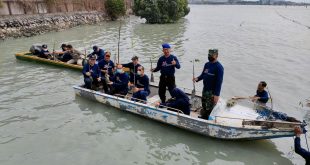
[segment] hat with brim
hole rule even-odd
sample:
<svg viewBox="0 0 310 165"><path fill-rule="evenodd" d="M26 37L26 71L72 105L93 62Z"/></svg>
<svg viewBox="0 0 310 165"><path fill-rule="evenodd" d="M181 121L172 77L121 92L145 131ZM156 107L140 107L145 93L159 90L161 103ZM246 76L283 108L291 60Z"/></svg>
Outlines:
<svg viewBox="0 0 310 165"><path fill-rule="evenodd" d="M218 49L209 49L209 51L208 55L211 56L211 55L218 54Z"/></svg>
<svg viewBox="0 0 310 165"><path fill-rule="evenodd" d="M90 55L89 57L90 61L92 59L96 59L96 56L94 55Z"/></svg>

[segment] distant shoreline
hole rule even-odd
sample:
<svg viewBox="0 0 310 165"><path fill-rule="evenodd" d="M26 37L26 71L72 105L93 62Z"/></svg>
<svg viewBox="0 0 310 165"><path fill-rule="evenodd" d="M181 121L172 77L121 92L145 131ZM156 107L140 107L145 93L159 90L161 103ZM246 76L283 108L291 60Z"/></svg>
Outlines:
<svg viewBox="0 0 310 165"><path fill-rule="evenodd" d="M299 3L288 1L283 1L275 2L272 4L261 4L261 2L257 1L241 1L239 2L232 3L228 2L191 2L188 4L193 5L251 5L268 6L307 6L305 7L310 6L310 3Z"/></svg>

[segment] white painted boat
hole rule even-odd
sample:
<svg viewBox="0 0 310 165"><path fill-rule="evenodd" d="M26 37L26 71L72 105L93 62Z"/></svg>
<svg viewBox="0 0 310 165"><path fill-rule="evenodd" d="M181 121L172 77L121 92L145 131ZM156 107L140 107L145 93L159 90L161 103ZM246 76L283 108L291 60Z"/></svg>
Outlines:
<svg viewBox="0 0 310 165"><path fill-rule="evenodd" d="M271 121L264 118L252 107L246 107L234 101L234 105L229 105L224 99L220 99L211 114L209 120L206 120L198 118L199 110L201 107L200 96L197 95L191 99L192 103L192 110L190 116L181 113L181 111L177 112L169 110L166 108L160 108L155 106L155 103L160 101L157 91L158 87L154 85L150 85L151 93L146 104L129 100L132 95L129 94L124 98L106 94L100 91L89 90L80 86L74 86L74 88L76 95L108 105L116 108L120 110L127 111L151 119L175 126L187 130L207 136L221 139L234 140L250 140L265 139L285 137L290 137L294 136L294 127L304 125L299 122L288 122L279 120Z"/></svg>

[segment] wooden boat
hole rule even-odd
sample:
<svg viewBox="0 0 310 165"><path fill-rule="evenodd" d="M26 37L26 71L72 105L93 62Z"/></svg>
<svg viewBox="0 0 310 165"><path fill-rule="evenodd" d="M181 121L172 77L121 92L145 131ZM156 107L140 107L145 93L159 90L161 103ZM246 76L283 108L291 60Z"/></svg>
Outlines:
<svg viewBox="0 0 310 165"><path fill-rule="evenodd" d="M80 70L80 72L83 68L83 66L74 64L68 64L64 62L56 60L52 60L38 57L29 52L23 52L19 53L16 53L15 55L16 59L28 61L31 61L41 63L57 66L58 66L62 67L76 70Z"/></svg>
<svg viewBox="0 0 310 165"><path fill-rule="evenodd" d="M190 116L183 114L179 111L175 112L167 109L167 107L161 108L154 105L161 100L157 94L158 87L154 85L150 86L151 93L148 99L147 103L143 103L131 101L131 94L121 97L106 94L100 91L96 91L84 88L81 86L74 86L74 88L76 95L108 105L124 111L127 111L151 119L175 126L187 130L211 137L230 140L250 140L265 139L285 137L290 137L294 136L294 127L304 125L300 122L288 122L280 120L271 121L261 117L259 113L257 113L255 109L243 106L236 102L232 105L223 99L220 99L211 114L209 120L198 118L199 109L201 109L201 96L196 95L191 98L192 107ZM190 92L186 93L190 96Z"/></svg>
<svg viewBox="0 0 310 165"><path fill-rule="evenodd" d="M15 55L16 59L27 61L30 61L40 63L47 64L51 65L58 66L75 70L82 71L83 67L83 66L75 64L70 64L57 60L52 60L38 57L29 52L22 52L20 53L16 53ZM124 68L125 73L126 72L128 72L131 70L128 68Z"/></svg>

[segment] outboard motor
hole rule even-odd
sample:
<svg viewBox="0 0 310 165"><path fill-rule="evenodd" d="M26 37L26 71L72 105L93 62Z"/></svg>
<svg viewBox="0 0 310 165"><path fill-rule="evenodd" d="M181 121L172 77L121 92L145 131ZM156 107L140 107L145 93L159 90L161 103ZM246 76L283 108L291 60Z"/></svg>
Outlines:
<svg viewBox="0 0 310 165"><path fill-rule="evenodd" d="M30 48L29 52L30 51L33 55L39 55L42 49L42 44L33 44Z"/></svg>

